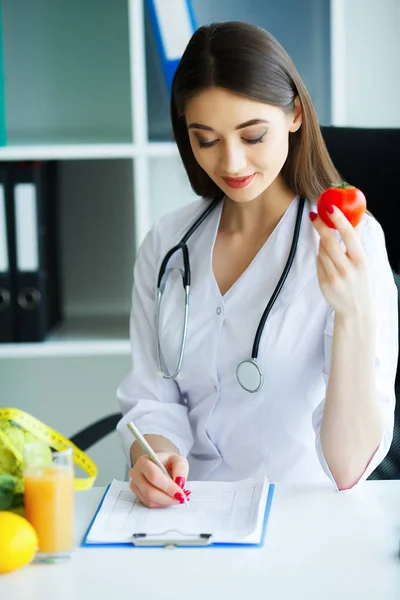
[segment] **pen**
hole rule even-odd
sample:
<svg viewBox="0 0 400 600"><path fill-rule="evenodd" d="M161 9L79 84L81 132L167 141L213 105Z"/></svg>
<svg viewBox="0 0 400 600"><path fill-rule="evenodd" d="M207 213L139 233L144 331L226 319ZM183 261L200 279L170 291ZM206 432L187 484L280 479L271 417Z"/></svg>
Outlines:
<svg viewBox="0 0 400 600"><path fill-rule="evenodd" d="M162 471L166 475L171 479L173 479L163 464L159 459L156 454L152 448L131 420L130 422L127 423L127 426L130 430L142 449L145 453ZM182 491L182 495L184 499L184 503L187 505L190 505L186 496Z"/></svg>

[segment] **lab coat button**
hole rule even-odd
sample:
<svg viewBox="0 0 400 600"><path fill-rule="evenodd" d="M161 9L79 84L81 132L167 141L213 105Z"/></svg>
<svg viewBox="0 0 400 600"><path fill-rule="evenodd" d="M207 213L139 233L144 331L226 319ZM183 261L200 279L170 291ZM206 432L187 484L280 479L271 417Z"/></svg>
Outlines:
<svg viewBox="0 0 400 600"><path fill-rule="evenodd" d="M221 307L217 307L216 311L217 315L220 315L221 313Z"/></svg>

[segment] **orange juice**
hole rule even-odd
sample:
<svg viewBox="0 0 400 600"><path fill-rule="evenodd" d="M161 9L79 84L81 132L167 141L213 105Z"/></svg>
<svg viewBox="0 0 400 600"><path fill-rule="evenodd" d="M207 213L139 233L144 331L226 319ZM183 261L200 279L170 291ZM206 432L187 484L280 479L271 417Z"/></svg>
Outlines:
<svg viewBox="0 0 400 600"><path fill-rule="evenodd" d="M74 499L73 470L67 466L56 466L52 465L41 467L29 467L25 470L24 479L25 490L24 497L26 517L33 526L37 533L39 541L38 552L47 554L68 553L73 549L74 539Z"/></svg>

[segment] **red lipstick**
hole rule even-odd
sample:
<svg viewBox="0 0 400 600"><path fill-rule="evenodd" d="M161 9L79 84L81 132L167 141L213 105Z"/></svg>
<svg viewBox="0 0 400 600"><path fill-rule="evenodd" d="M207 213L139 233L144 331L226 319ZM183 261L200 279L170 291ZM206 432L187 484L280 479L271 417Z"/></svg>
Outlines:
<svg viewBox="0 0 400 600"><path fill-rule="evenodd" d="M227 177L223 177L223 180L231 187L236 189L245 187L250 184L255 175L255 173L252 174L252 175L244 177L233 178Z"/></svg>

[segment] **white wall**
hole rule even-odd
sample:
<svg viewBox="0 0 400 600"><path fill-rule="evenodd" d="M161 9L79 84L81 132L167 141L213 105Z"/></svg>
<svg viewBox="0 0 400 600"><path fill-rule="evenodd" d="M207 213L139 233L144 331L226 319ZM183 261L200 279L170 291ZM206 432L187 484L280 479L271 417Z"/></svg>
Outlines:
<svg viewBox="0 0 400 600"><path fill-rule="evenodd" d="M332 0L331 7L332 31L332 125L344 125L378 127L400 127L399 97L400 91L400 0Z"/></svg>
<svg viewBox="0 0 400 600"><path fill-rule="evenodd" d="M67 437L74 435L100 418L119 411L116 395L116 388L130 368L130 356L112 356L106 355L89 357L20 358L16 359L4 358L0 359L0 406L17 408L27 412ZM115 478L124 478L126 473L126 461L116 433L114 432L87 450L87 454L92 458L98 467L97 485L105 485Z"/></svg>

